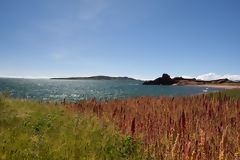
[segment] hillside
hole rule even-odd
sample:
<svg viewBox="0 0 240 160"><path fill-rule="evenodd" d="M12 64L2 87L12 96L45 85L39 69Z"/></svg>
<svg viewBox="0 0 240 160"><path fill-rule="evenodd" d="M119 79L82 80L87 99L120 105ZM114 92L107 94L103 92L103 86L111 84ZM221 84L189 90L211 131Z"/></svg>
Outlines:
<svg viewBox="0 0 240 160"><path fill-rule="evenodd" d="M118 77L102 76L93 76L89 77L77 77L61 78L52 78L50 79L61 80L129 80L134 81L137 79L126 77Z"/></svg>
<svg viewBox="0 0 240 160"><path fill-rule="evenodd" d="M198 80L196 78L188 79L180 77L171 78L168 74L163 74L162 77L160 77L154 80L148 81L146 81L142 84L145 85L223 85L240 86L240 82L230 81L232 80L226 79L221 79L208 81Z"/></svg>

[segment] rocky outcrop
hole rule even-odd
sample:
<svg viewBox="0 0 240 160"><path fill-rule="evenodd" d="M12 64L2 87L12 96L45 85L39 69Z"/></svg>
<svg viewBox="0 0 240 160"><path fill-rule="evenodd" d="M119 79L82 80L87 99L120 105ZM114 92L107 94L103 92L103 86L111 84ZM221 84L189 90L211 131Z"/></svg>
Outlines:
<svg viewBox="0 0 240 160"><path fill-rule="evenodd" d="M175 83L173 79L172 80L168 74L163 74L162 77L160 77L152 81L146 81L142 84L145 85L173 85Z"/></svg>
<svg viewBox="0 0 240 160"><path fill-rule="evenodd" d="M199 85L210 84L214 84L231 83L237 83L232 81L231 81L227 79L221 79L209 81L198 80L194 78L190 79L188 79L180 77L176 77L172 79L169 75L165 73L165 74L162 75L162 77L160 77L154 80L150 81L146 81L142 84L145 85Z"/></svg>

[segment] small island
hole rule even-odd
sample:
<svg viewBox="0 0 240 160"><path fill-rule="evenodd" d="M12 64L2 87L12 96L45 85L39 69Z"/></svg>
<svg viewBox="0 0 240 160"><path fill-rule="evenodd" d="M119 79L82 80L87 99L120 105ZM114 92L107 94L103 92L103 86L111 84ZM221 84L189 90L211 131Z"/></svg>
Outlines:
<svg viewBox="0 0 240 160"><path fill-rule="evenodd" d="M93 76L89 77L77 77L61 78L52 78L50 79L57 80L118 80L137 81L137 79L126 77L118 77L102 76Z"/></svg>

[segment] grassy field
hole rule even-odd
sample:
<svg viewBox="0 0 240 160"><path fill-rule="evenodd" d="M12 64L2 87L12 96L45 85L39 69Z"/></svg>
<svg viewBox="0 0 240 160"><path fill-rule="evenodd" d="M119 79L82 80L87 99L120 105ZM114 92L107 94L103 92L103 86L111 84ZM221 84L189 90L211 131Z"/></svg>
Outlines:
<svg viewBox="0 0 240 160"><path fill-rule="evenodd" d="M7 98L1 95L0 102L0 159L134 159L193 160L232 160L240 158L240 89L233 89L199 96L172 98L174 97L141 97L117 100L101 101L97 101L94 99L77 103L61 104L57 105Z"/></svg>
<svg viewBox="0 0 240 160"><path fill-rule="evenodd" d="M225 90L214 93L209 93L208 96L213 98L214 96L214 98L223 99L229 97L227 98L236 99L240 99L240 89L227 89L229 90Z"/></svg>
<svg viewBox="0 0 240 160"><path fill-rule="evenodd" d="M6 159L10 160L23 159L43 160L62 159L124 159L141 159L142 157L141 152L141 142L130 136L123 137L117 132L112 124L103 118L100 119L92 114L84 114L77 112L73 112L60 105L56 106L51 104L40 104L36 102L14 99L6 98L0 95L0 159L4 160Z"/></svg>

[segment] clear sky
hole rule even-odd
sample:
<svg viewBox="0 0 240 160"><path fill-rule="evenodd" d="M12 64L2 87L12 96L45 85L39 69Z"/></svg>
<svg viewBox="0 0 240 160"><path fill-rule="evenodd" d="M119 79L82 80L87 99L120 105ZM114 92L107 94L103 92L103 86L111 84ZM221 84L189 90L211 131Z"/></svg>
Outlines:
<svg viewBox="0 0 240 160"><path fill-rule="evenodd" d="M182 75L194 77L208 73L215 73L218 75L240 75L240 0L0 0L0 76L46 77L90 76L95 75L127 76L144 79L150 79L158 77L163 73L167 73L173 76L182 76Z"/></svg>

